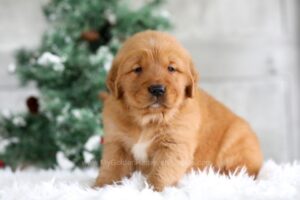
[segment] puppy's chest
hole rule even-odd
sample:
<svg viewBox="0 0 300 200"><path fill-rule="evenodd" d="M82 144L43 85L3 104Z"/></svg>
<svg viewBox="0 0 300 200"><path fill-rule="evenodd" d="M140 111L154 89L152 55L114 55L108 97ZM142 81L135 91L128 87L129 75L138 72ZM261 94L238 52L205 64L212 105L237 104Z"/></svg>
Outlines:
<svg viewBox="0 0 300 200"><path fill-rule="evenodd" d="M131 146L130 150L134 158L137 163L143 163L149 160L149 150L151 146L152 146L154 142L154 138L153 133L149 132L145 133L146 132L142 132L138 139L133 142Z"/></svg>
<svg viewBox="0 0 300 200"><path fill-rule="evenodd" d="M150 144L151 146L152 141L150 140L139 140L138 142L133 145L131 149L131 153L133 154L134 158L137 162L146 162L148 159L148 151Z"/></svg>

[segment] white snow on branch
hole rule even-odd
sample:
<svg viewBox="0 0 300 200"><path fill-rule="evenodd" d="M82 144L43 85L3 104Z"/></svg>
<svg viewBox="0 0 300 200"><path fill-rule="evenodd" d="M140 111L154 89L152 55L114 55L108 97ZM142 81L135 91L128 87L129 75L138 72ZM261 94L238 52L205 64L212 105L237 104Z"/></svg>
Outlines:
<svg viewBox="0 0 300 200"><path fill-rule="evenodd" d="M95 55L93 55L90 57L91 63L96 64L103 65L104 69L107 71L109 71L111 67L113 60L113 54L112 54L107 46L101 46L97 51Z"/></svg>
<svg viewBox="0 0 300 200"><path fill-rule="evenodd" d="M26 125L26 122L23 117L19 116L15 116L12 121L15 126L17 126L21 127Z"/></svg>
<svg viewBox="0 0 300 200"><path fill-rule="evenodd" d="M59 64L63 63L63 60L58 56L49 52L45 52L38 58L37 63L44 66L46 65L53 64Z"/></svg>
<svg viewBox="0 0 300 200"><path fill-rule="evenodd" d="M52 65L53 69L53 70L58 71L63 71L65 68L64 64L63 66L64 59L56 55L49 52L45 52L38 58L37 63L40 65L47 67L48 65Z"/></svg>
<svg viewBox="0 0 300 200"><path fill-rule="evenodd" d="M98 148L100 144L100 140L101 136L99 135L94 135L90 137L87 141L84 146L86 150L91 151L97 149L97 146Z"/></svg>
<svg viewBox="0 0 300 200"><path fill-rule="evenodd" d="M84 151L83 154L84 161L87 165L88 164L94 159L94 155L91 153L87 151Z"/></svg>
<svg viewBox="0 0 300 200"><path fill-rule="evenodd" d="M63 152L59 151L58 153L57 151L56 158L57 162L59 167L62 169L68 170L73 168L74 167L74 163L67 158L64 154Z"/></svg>

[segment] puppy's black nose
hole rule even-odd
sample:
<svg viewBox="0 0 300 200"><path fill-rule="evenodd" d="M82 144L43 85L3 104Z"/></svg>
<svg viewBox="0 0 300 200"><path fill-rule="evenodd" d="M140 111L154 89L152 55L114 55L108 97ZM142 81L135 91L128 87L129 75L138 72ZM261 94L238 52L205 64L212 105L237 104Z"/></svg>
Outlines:
<svg viewBox="0 0 300 200"><path fill-rule="evenodd" d="M165 87L162 85L152 85L149 87L148 88L149 93L153 95L154 96L158 97L163 95L165 92Z"/></svg>

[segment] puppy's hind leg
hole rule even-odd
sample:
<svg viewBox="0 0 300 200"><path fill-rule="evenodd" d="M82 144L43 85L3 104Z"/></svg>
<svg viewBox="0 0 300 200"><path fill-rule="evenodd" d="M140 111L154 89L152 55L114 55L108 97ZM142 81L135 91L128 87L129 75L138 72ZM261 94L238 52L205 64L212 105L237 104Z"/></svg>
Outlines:
<svg viewBox="0 0 300 200"><path fill-rule="evenodd" d="M260 149L258 140L256 136L247 123L242 120L237 120L227 131L224 136L224 139L221 146L217 157L216 162L217 167L221 170L221 173L229 174L230 172L234 172L242 168L242 167L246 167L248 174L256 177L261 167L263 160L262 153Z"/></svg>

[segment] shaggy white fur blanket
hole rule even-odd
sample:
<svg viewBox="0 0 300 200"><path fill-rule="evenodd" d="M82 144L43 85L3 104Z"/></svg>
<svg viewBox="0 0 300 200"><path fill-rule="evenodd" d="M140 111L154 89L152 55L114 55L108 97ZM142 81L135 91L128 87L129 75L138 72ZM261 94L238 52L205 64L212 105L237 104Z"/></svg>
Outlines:
<svg viewBox="0 0 300 200"><path fill-rule="evenodd" d="M278 165L272 161L267 161L264 165L256 181L243 173L230 177L218 175L209 169L203 172L193 172L185 176L176 187L168 187L161 193L153 191L147 184L144 177L140 173L136 172L130 179L124 179L120 185L107 186L101 189L93 189L89 186L93 183L98 171L94 169L69 171L59 170L39 171L41 170L30 170L13 172L8 169L4 169L0 170L0 199L3 200L61 200L81 200L98 199L111 200L115 199L138 200L142 199L157 200L168 199L173 200L180 199L195 199L199 200L212 199L229 199L231 200L240 199L244 200L249 199L273 200L278 199L287 200L291 199L300 200L300 163Z"/></svg>

